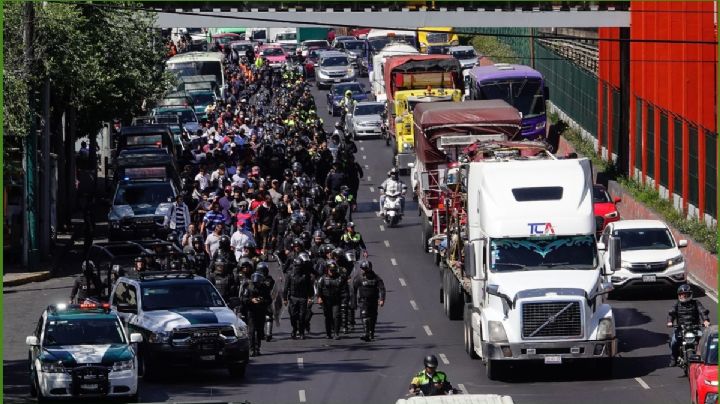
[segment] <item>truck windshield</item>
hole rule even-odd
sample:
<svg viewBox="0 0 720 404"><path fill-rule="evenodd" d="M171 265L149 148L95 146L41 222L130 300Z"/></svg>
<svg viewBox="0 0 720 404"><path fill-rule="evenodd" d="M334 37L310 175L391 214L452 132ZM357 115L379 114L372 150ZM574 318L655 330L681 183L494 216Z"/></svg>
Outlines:
<svg viewBox="0 0 720 404"><path fill-rule="evenodd" d="M501 99L513 106L522 113L523 118L529 118L538 116L545 113L545 104L543 94L543 88L539 79L523 79L519 80L502 80L486 82L481 83L478 87L480 95L480 99Z"/></svg>
<svg viewBox="0 0 720 404"><path fill-rule="evenodd" d="M47 323L43 344L45 346L99 345L110 344L123 344L125 340L122 328L118 320L114 319L86 318L84 319L78 318L73 319L49 319Z"/></svg>
<svg viewBox="0 0 720 404"><path fill-rule="evenodd" d="M449 35L446 33L427 33L426 39L429 44L443 43L447 43L449 40Z"/></svg>
<svg viewBox="0 0 720 404"><path fill-rule="evenodd" d="M174 200L174 196L172 188L169 183L131 183L124 186L120 186L117 191L114 201L114 206L125 205L129 205L133 206L142 205L149 205L154 206Z"/></svg>
<svg viewBox="0 0 720 404"><path fill-rule="evenodd" d="M215 289L210 283L202 283L195 282L191 283L186 283L168 284L153 286L147 286L142 288L142 308L147 311L187 308L224 307L225 303Z"/></svg>
<svg viewBox="0 0 720 404"><path fill-rule="evenodd" d="M212 92L192 92L191 95L193 99L194 105L198 106L211 104L215 102L214 96Z"/></svg>
<svg viewBox="0 0 720 404"><path fill-rule="evenodd" d="M491 240L490 251L490 258L491 270L495 272L526 270L542 270L553 269L590 270L596 268L596 245L593 235L586 235L582 236L542 236L518 238L497 239Z"/></svg>

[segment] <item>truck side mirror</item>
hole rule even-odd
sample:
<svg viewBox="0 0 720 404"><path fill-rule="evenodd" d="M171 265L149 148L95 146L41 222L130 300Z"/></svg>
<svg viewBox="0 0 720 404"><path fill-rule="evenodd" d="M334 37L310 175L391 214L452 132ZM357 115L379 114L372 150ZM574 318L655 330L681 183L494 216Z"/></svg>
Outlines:
<svg viewBox="0 0 720 404"><path fill-rule="evenodd" d="M608 275L615 271L619 270L621 266L621 262L620 237L610 236L608 240L608 247L607 245L609 256L609 269L610 273L604 275Z"/></svg>
<svg viewBox="0 0 720 404"><path fill-rule="evenodd" d="M474 277L476 272L476 257L475 253L474 242L469 242L464 245L464 255L463 260L464 272L470 276L470 277Z"/></svg>

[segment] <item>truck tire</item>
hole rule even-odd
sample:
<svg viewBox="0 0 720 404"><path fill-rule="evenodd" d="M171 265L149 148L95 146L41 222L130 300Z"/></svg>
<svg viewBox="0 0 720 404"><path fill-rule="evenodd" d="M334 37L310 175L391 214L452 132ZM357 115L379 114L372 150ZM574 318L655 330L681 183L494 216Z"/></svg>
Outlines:
<svg viewBox="0 0 720 404"><path fill-rule="evenodd" d="M486 375L489 380L499 380L503 377L504 364L500 361L487 359L485 364L486 370Z"/></svg>
<svg viewBox="0 0 720 404"><path fill-rule="evenodd" d="M448 268L444 271L447 275L446 293L447 305L447 315L450 320L461 320L463 315L464 302L463 293L457 280Z"/></svg>

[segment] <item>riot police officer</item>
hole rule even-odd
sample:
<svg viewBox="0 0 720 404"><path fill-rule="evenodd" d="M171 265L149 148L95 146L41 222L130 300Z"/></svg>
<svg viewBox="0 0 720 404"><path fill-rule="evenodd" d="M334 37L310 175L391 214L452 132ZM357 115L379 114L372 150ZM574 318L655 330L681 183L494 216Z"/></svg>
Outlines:
<svg viewBox="0 0 720 404"><path fill-rule="evenodd" d="M279 297L277 292L275 290L275 281L270 274L267 262L261 261L256 264L256 272L260 272L263 276L263 282L266 288L270 293L271 299L266 308L265 331L265 337L267 342L272 341L273 329L273 323L275 319L274 306L275 299ZM281 299L276 301L281 302Z"/></svg>
<svg viewBox="0 0 720 404"><path fill-rule="evenodd" d="M70 303L82 303L85 299L90 298L100 299L102 288L102 282L99 275L95 272L95 264L91 261L88 260L83 262L82 267L82 273L79 277L75 279L70 298Z"/></svg>
<svg viewBox="0 0 720 404"><path fill-rule="evenodd" d="M213 263L213 270L208 272L207 277L215 286L221 295L226 301L233 297L233 293L235 288L235 283L233 277L232 270L227 260L218 257Z"/></svg>
<svg viewBox="0 0 720 404"><path fill-rule="evenodd" d="M189 268L197 275L202 276L206 276L206 270L210 264L210 258L205 250L202 236L198 235L192 237L191 245L185 247L185 252L189 262Z"/></svg>
<svg viewBox="0 0 720 404"><path fill-rule="evenodd" d="M375 273L372 268L372 263L368 261L362 261L360 265L361 274L358 278L354 280L353 286L361 312L361 316L364 328L364 335L360 338L365 341L369 341L374 340L375 328L378 312L378 306L383 308L386 292L383 281L380 276Z"/></svg>
<svg viewBox="0 0 720 404"><path fill-rule="evenodd" d="M305 323L307 314L308 305L312 302L312 298L314 294L313 283L310 273L307 269L305 263L299 256L293 259L292 271L289 275L283 293L283 303L289 306L289 310L292 328L291 338L297 339L299 334L300 339L305 339L305 332L307 327Z"/></svg>
<svg viewBox="0 0 720 404"><path fill-rule="evenodd" d="M240 296L243 306L247 308L247 320L250 339L251 356L255 356L260 355L260 351L261 343L264 338L264 328L267 310L267 306L271 299L269 291L264 283L264 277L261 272L256 272L251 275L250 282L240 291Z"/></svg>
<svg viewBox="0 0 720 404"><path fill-rule="evenodd" d="M341 307L347 304L349 296L348 283L340 275L337 264L333 261L328 261L326 268L326 274L321 277L318 286L317 303L322 305L325 318L325 327L327 338L340 339L341 315Z"/></svg>

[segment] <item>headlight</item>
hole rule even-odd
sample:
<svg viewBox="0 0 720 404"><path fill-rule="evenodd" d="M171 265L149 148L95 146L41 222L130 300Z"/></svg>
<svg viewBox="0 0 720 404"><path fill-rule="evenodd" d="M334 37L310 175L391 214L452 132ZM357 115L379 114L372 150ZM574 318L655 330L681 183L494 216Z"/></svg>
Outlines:
<svg viewBox="0 0 720 404"><path fill-rule="evenodd" d="M134 369L134 360L130 360L126 361L123 361L115 362L112 367L111 371L115 372L122 371L130 370Z"/></svg>
<svg viewBox="0 0 720 404"><path fill-rule="evenodd" d="M598 326L597 339L600 340L612 339L615 335L614 323L612 318L602 318L599 322Z"/></svg>
<svg viewBox="0 0 720 404"><path fill-rule="evenodd" d="M120 222L118 221L110 221L109 223L110 227L114 229L118 229L120 226Z"/></svg>
<svg viewBox="0 0 720 404"><path fill-rule="evenodd" d="M67 371L66 370L63 365L62 362L42 362L41 365L41 371L45 373L64 373Z"/></svg>
<svg viewBox="0 0 720 404"><path fill-rule="evenodd" d="M667 266L671 266L679 264L684 262L684 256L682 255L680 255L667 261Z"/></svg>
<svg viewBox="0 0 720 404"><path fill-rule="evenodd" d="M696 335L695 333L691 332L686 332L684 335L684 339L686 340L690 340L695 339Z"/></svg>
<svg viewBox="0 0 720 404"><path fill-rule="evenodd" d="M148 339L148 342L153 343L167 343L169 340L169 334L168 332L160 331L161 332L152 333Z"/></svg>
<svg viewBox="0 0 720 404"><path fill-rule="evenodd" d="M625 261L621 261L621 268L622 268L626 269L631 268L632 264L629 262Z"/></svg>
<svg viewBox="0 0 720 404"><path fill-rule="evenodd" d="M241 338L240 339L249 337L248 336L247 327L243 326L234 326L235 331L237 338Z"/></svg>
<svg viewBox="0 0 720 404"><path fill-rule="evenodd" d="M543 121L541 122L540 122L535 125L535 129L538 130L544 129L546 127L546 123L547 122Z"/></svg>
<svg viewBox="0 0 720 404"><path fill-rule="evenodd" d="M504 327L500 321L488 321L489 333L489 342L507 342L508 340Z"/></svg>
<svg viewBox="0 0 720 404"><path fill-rule="evenodd" d="M716 379L704 379L704 384L712 386L718 386L718 380Z"/></svg>
<svg viewBox="0 0 720 404"><path fill-rule="evenodd" d="M617 211L614 211L604 215L605 218L615 218L619 216Z"/></svg>
<svg viewBox="0 0 720 404"><path fill-rule="evenodd" d="M412 145L408 143L404 142L402 146L403 146L403 150L411 150L413 149L413 145Z"/></svg>
<svg viewBox="0 0 720 404"><path fill-rule="evenodd" d="M351 67L350 66L347 70L347 75L353 75L354 73L354 69Z"/></svg>

